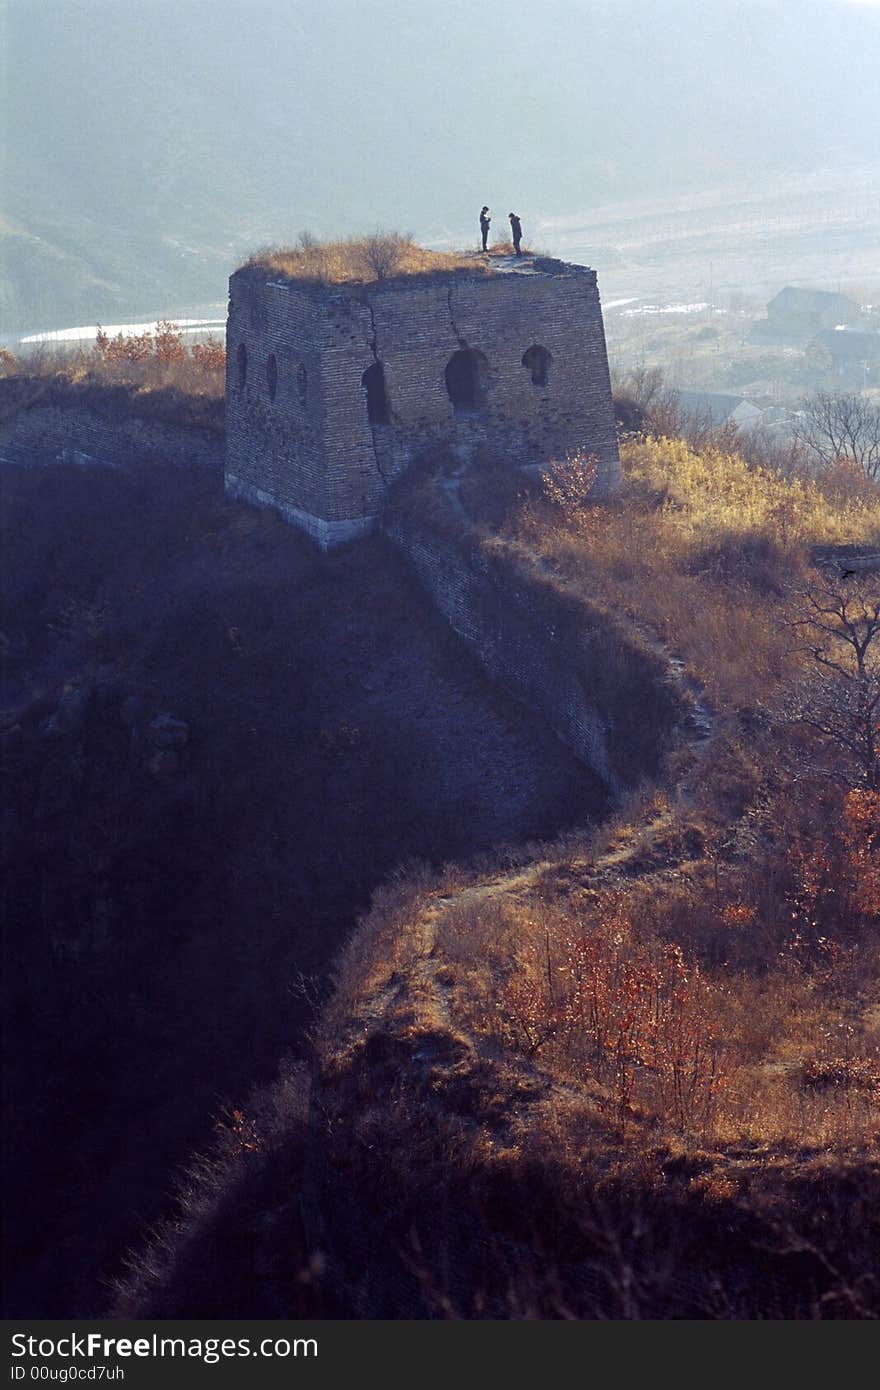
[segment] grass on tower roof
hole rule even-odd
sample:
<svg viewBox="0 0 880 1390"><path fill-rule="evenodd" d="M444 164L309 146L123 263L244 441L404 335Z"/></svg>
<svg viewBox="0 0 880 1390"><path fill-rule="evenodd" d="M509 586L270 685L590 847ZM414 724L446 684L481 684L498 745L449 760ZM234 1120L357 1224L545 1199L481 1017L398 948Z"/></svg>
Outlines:
<svg viewBox="0 0 880 1390"><path fill-rule="evenodd" d="M294 247L269 247L254 253L242 267L270 271L289 279L321 284L370 283L402 277L458 272L487 273L491 270L491 258L474 251L441 252L419 246L411 236L396 233L378 232L371 235L322 243L304 235Z"/></svg>

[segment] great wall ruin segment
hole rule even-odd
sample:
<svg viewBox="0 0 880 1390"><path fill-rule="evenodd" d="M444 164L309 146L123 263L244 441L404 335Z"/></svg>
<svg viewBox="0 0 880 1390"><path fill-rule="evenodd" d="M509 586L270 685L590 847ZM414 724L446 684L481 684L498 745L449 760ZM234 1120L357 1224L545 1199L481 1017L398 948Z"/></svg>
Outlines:
<svg viewBox="0 0 880 1390"><path fill-rule="evenodd" d="M420 456L446 448L464 465L483 449L515 466L530 467L585 450L596 457L598 494L617 487L620 469L603 323L595 270L537 257L500 269L443 271L355 285L324 285L299 281L267 266L247 265L231 276L227 345L227 427L226 490L230 496L276 509L327 548L375 527L392 481Z"/></svg>

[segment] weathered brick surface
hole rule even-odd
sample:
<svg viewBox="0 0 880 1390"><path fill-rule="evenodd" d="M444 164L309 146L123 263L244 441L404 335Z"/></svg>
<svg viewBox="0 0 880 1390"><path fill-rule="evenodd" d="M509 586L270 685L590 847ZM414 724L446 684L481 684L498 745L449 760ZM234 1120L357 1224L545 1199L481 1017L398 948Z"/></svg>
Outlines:
<svg viewBox="0 0 880 1390"><path fill-rule="evenodd" d="M102 418L91 410L57 406L37 406L17 414L0 431L0 451L22 462L39 462L43 459L82 465L101 464L117 468L153 462L221 474L223 466L223 438L202 429L174 426L135 417L124 420Z"/></svg>
<svg viewBox="0 0 880 1390"><path fill-rule="evenodd" d="M600 489L613 489L620 476L603 325L595 271L545 260L542 269L508 273L440 275L345 287L294 284L252 267L231 276L227 345L227 488L231 494L274 506L325 542L348 536L380 514L389 483L417 456L437 446L451 448L465 460L483 445L515 467L542 463L583 448L597 456ZM482 353L488 363L485 409L469 418L457 418L446 388L445 370L450 359L462 346ZM390 414L389 424L370 425L362 377L376 360L383 364ZM547 385L536 385L521 359L533 344L545 348L552 358ZM277 389L273 400L267 367L272 353L277 364ZM240 348L248 357L242 381Z"/></svg>
<svg viewBox="0 0 880 1390"><path fill-rule="evenodd" d="M569 749L601 778L612 795L619 794L623 785L609 754L603 722L590 694L590 669L552 623L548 625L537 616L529 593L501 585L478 555L443 543L432 533L396 519L388 522L387 530L406 555L439 611L472 651L488 675L549 724Z"/></svg>
<svg viewBox="0 0 880 1390"><path fill-rule="evenodd" d="M531 557L470 522L454 477L442 468L413 469L392 491L381 522L385 531L403 552L437 608L489 675L549 725L564 744L602 779L612 796L658 773L665 754L692 714L687 692L674 678L666 655L640 636L629 622L590 600L589 595L549 574Z"/></svg>

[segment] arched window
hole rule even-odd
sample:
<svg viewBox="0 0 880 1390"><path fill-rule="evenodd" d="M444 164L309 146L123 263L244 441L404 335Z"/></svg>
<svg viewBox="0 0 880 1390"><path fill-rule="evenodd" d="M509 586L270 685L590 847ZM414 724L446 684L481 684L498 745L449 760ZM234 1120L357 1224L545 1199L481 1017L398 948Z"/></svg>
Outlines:
<svg viewBox="0 0 880 1390"><path fill-rule="evenodd" d="M239 344L237 351L237 361L238 383L239 389L244 389L247 379L247 349L243 342Z"/></svg>
<svg viewBox="0 0 880 1390"><path fill-rule="evenodd" d="M459 349L450 359L445 370L446 389L453 406L456 418L467 418L484 412L488 398L488 362L484 355L473 349Z"/></svg>
<svg viewBox="0 0 880 1390"><path fill-rule="evenodd" d="M276 396L278 380L278 372L277 359L275 353L270 353L267 359L266 366L266 373L268 390L270 398L273 402Z"/></svg>
<svg viewBox="0 0 880 1390"><path fill-rule="evenodd" d="M527 349L522 358L522 366L530 370L532 383L541 387L547 386L549 378L549 373L552 357L549 351L542 346L534 344Z"/></svg>
<svg viewBox="0 0 880 1390"><path fill-rule="evenodd" d="M370 425L382 425L390 423L390 412L386 389L384 367L380 361L375 361L362 375L362 385L366 393L367 412Z"/></svg>
<svg viewBox="0 0 880 1390"><path fill-rule="evenodd" d="M297 389L300 405L304 407L307 403L308 389L308 378L305 366L299 362L295 371Z"/></svg>

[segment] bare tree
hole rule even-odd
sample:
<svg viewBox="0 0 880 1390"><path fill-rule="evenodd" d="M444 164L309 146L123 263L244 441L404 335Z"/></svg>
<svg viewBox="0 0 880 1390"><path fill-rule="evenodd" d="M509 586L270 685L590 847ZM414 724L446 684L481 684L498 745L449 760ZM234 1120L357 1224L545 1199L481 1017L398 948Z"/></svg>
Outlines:
<svg viewBox="0 0 880 1390"><path fill-rule="evenodd" d="M630 402L644 415L648 413L652 405L665 386L665 376L662 368L658 366L650 367L641 366L631 368L624 374L614 373L612 383L614 396Z"/></svg>
<svg viewBox="0 0 880 1390"><path fill-rule="evenodd" d="M671 438L683 438L696 452L712 444L727 448L735 448L739 435L737 428L730 424L719 424L708 407L684 407L679 392L668 383L662 367L634 367L624 374L615 374L612 385L618 428L627 433L642 433Z"/></svg>
<svg viewBox="0 0 880 1390"><path fill-rule="evenodd" d="M736 444L737 451L749 466L768 469L786 478L798 475L803 471L806 462L802 445L787 434L780 434L761 424L740 430Z"/></svg>
<svg viewBox="0 0 880 1390"><path fill-rule="evenodd" d="M792 426L793 437L825 468L840 460L857 465L871 479L880 479L880 412L866 397L851 393L836 394L821 392L802 403L802 407Z"/></svg>
<svg viewBox="0 0 880 1390"><path fill-rule="evenodd" d="M405 251L411 243L411 237L398 233L378 230L372 234L362 239L359 247L366 271L377 280L382 280L390 277L398 270Z"/></svg>
<svg viewBox="0 0 880 1390"><path fill-rule="evenodd" d="M798 720L835 746L844 756L845 762L856 768L859 780L871 791L880 790L880 580L875 576L843 576L828 574L799 595L799 609L787 622L803 636L803 651L813 665L813 677L798 690L795 713Z"/></svg>
<svg viewBox="0 0 880 1390"><path fill-rule="evenodd" d="M682 416L678 403L678 393L667 382L663 369L659 366L633 368L622 374L616 373L611 380L618 428L627 433L643 433L658 436L677 437L681 432Z"/></svg>

